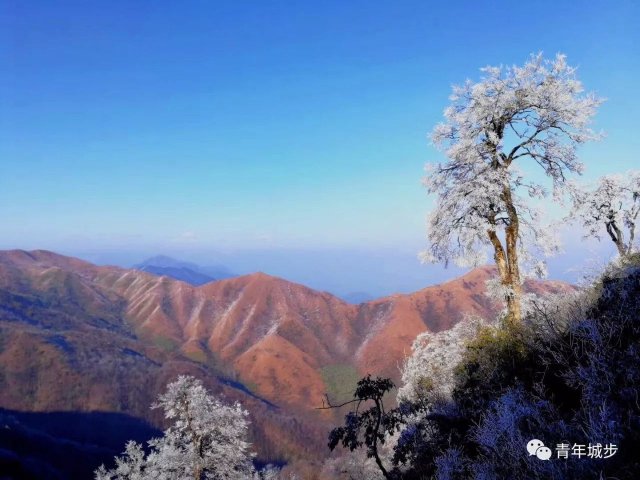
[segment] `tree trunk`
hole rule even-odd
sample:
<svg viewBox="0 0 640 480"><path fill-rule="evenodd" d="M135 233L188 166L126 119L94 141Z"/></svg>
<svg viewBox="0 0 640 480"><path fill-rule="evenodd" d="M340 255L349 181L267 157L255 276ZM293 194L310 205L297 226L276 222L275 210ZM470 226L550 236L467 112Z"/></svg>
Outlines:
<svg viewBox="0 0 640 480"><path fill-rule="evenodd" d="M522 317L521 308L522 288L519 271L517 248L517 228L508 227L506 231L507 257L508 269L506 282L503 282L511 289L511 295L507 296L507 307L509 319L512 323L519 323Z"/></svg>
<svg viewBox="0 0 640 480"><path fill-rule="evenodd" d="M606 224L606 229L612 240L616 246L620 256L623 257L627 254L627 250L625 247L623 236L623 232L619 229L614 220L610 219Z"/></svg>
<svg viewBox="0 0 640 480"><path fill-rule="evenodd" d="M517 248L517 244L519 232L519 222L516 209L513 203L510 187L505 186L502 195L502 200L504 201L509 219L509 223L505 230L505 235L506 251L494 229L486 231L494 248L494 257L499 273L502 285L509 291L505 296L505 300L507 309L507 321L512 324L518 324L522 318L521 306L522 290L521 280L519 270L519 262ZM492 223L495 225L495 219Z"/></svg>
<svg viewBox="0 0 640 480"><path fill-rule="evenodd" d="M519 322L521 318L521 309L520 305L521 295L521 287L519 282L519 278L514 276L513 269L510 264L513 261L517 262L517 253L511 247L506 254L498 236L495 231L491 230L487 232L490 240L494 248L494 258L500 277L501 284L511 292L504 299L506 303L508 319L511 323ZM508 247L510 242L507 242ZM517 266L515 271L518 271ZM516 277L518 280L514 281Z"/></svg>
<svg viewBox="0 0 640 480"><path fill-rule="evenodd" d="M519 262L517 249L517 245L519 233L519 220L515 206L513 203L511 189L506 185L503 190L503 196L509 219L509 225L505 228L505 233L507 264L508 270L505 284L510 288L511 292L507 299L507 306L509 321L515 324L519 323L522 317L521 308L522 288L519 267Z"/></svg>
<svg viewBox="0 0 640 480"><path fill-rule="evenodd" d="M379 400L375 398L375 403L377 411L377 415L375 431L375 435L373 445L373 450L375 461L378 467L382 473L385 478L391 480L391 478L389 474L385 468L379 456L377 448L377 435L379 431L381 421L382 413L382 406Z"/></svg>

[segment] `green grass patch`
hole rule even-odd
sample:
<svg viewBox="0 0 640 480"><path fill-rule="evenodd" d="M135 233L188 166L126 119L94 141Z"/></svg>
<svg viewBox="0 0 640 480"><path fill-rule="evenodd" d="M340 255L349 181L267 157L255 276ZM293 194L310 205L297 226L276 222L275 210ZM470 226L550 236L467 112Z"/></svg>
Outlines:
<svg viewBox="0 0 640 480"><path fill-rule="evenodd" d="M195 362L203 364L207 364L208 363L208 359L206 354L199 350L195 350L197 351L190 351L185 353L185 356L191 360Z"/></svg>
<svg viewBox="0 0 640 480"><path fill-rule="evenodd" d="M161 336L158 336L153 339L154 344L158 347L164 350L169 351L175 351L179 345L177 342L170 338L165 337Z"/></svg>
<svg viewBox="0 0 640 480"><path fill-rule="evenodd" d="M326 366L320 369L320 372L327 389L327 393L332 403L341 403L352 399L357 383L361 376L353 366L346 364L336 364Z"/></svg>

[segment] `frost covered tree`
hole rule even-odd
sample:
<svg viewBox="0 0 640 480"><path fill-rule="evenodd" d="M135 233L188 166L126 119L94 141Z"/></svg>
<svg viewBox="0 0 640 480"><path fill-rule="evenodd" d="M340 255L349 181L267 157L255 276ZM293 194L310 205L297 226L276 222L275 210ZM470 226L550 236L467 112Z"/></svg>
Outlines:
<svg viewBox="0 0 640 480"><path fill-rule="evenodd" d="M534 174L521 168L537 165L549 180L553 194L558 197L563 193L568 174L581 174L583 167L576 154L577 145L600 137L588 126L602 100L591 94L584 94L582 85L576 78L576 69L567 65L564 55L557 55L554 60L546 60L538 53L521 67L487 67L482 69L484 76L477 84L470 81L454 87L450 105L444 112L445 120L432 131L432 141L449 159L444 163L428 167L424 183L429 193L437 195L437 203L428 220L428 249L423 254L423 260L433 262L454 262L462 266L475 266L485 261L487 251L492 251L498 271L509 318L516 323L521 317L522 279L528 271L543 275L544 265L533 260L533 254L551 255L558 247L551 231L543 225L541 214L533 204L547 196L549 191Z"/></svg>
<svg viewBox="0 0 640 480"><path fill-rule="evenodd" d="M615 245L620 256L623 257L632 253L635 247L635 233L636 225L640 211L640 171L628 171L623 175L609 175L601 178L595 188L585 188L573 185L571 189L571 195L573 203L572 216L578 219L587 232L587 236L592 236L600 239L603 229Z"/></svg>
<svg viewBox="0 0 640 480"><path fill-rule="evenodd" d="M146 465L145 453L141 445L134 441L130 441L126 444L123 457L116 457L116 466L113 470L107 471L103 465L96 471L95 476L96 480L145 480L151 477L145 473Z"/></svg>
<svg viewBox="0 0 640 480"><path fill-rule="evenodd" d="M162 408L167 419L173 422L161 438L152 439L149 443L151 452L145 457L142 446L132 441L128 442L123 457L117 458L115 470L108 470L102 465L96 472L96 480L153 480L213 479L218 480L252 478L253 470L251 459L250 445L246 440L248 427L247 412L237 403L231 406L225 405L208 393L200 380L190 376L181 376L167 387L167 391L159 396L159 401L151 408Z"/></svg>

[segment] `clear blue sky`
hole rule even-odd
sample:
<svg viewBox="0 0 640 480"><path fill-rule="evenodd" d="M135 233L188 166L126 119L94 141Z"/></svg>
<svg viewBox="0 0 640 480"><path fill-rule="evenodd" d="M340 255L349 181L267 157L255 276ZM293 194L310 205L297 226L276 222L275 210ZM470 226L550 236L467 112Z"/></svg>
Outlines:
<svg viewBox="0 0 640 480"><path fill-rule="evenodd" d="M452 84L479 77L478 68L488 64L522 64L531 52L566 53L586 87L609 99L597 115L597 126L607 131L608 139L581 151L591 177L632 167L640 150L639 39L640 8L632 1L582 2L553 0L548 2L302 1L8 1L0 6L0 248L48 248L69 251L80 247L150 250L151 255L170 245L187 248L419 248L424 237L424 218L430 204L420 184L424 163L441 158L427 142L427 133L440 120Z"/></svg>

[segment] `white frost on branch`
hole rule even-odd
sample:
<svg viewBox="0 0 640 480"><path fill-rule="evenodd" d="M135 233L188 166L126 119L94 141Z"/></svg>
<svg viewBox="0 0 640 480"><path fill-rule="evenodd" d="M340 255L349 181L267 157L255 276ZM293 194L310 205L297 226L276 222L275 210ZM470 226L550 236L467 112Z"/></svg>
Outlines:
<svg viewBox="0 0 640 480"><path fill-rule="evenodd" d="M539 309L541 305L546 305L555 302L557 298L570 295L569 291L559 294L544 292L540 294L533 292L526 292L521 295L521 305L523 317L535 312ZM503 285L499 278L492 278L486 281L486 295L497 302L503 299L513 295L512 289L508 286ZM503 318L507 312L504 308L501 312L498 312L497 319Z"/></svg>
<svg viewBox="0 0 640 480"><path fill-rule="evenodd" d="M600 240L604 231L614 243L620 256L628 255L637 249L636 226L640 212L640 171L633 170L621 175L610 175L602 177L595 186L586 187L571 183L570 189L573 206L571 216L578 219L586 231L585 237L594 237Z"/></svg>
<svg viewBox="0 0 640 480"><path fill-rule="evenodd" d="M251 479L253 474L251 446L246 440L248 427L247 412L237 403L229 407L208 393L200 380L190 376L180 376L176 381L168 385L167 390L151 408L163 408L166 418L174 423L164 433L163 437L152 439L149 443L151 451L145 458L142 446L132 441L128 442L123 457L116 458L116 468L109 471L102 466L96 471L95 480L156 480L209 479L222 480Z"/></svg>
<svg viewBox="0 0 640 480"><path fill-rule="evenodd" d="M407 401L416 402L436 396L447 397L451 394L454 382L454 369L462 360L467 343L475 337L481 327L487 325L487 321L479 317L473 317L469 316L456 324L453 328L436 333L425 332L417 336L412 346L412 353L405 361L402 371L402 386L399 390L397 396L399 402Z"/></svg>
<svg viewBox="0 0 640 480"><path fill-rule="evenodd" d="M141 445L134 441L128 441L126 445L122 457L115 457L116 466L113 470L107 471L103 464L96 472L95 475L96 480L146 480L149 478L145 472L146 463L144 450Z"/></svg>

